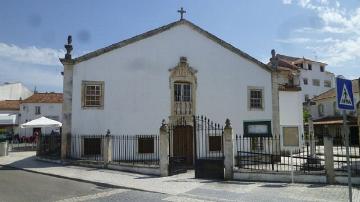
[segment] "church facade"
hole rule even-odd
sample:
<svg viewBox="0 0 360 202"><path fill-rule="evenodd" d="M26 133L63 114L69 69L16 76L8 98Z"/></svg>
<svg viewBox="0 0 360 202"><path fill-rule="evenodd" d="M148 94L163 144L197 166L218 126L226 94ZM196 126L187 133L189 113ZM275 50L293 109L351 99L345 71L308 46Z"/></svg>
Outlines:
<svg viewBox="0 0 360 202"><path fill-rule="evenodd" d="M109 130L113 135L130 134L158 134L159 128L163 119L170 124L181 118L186 119L190 125L192 116L197 115L205 115L217 123L224 124L226 118L230 118L235 135L255 135L259 133L271 136L280 134L279 103L279 95L276 69L259 61L247 54L188 21L183 19L76 58L71 58L71 37L66 45L68 52L64 58L60 59L64 66L63 142L72 135L104 134Z"/></svg>
<svg viewBox="0 0 360 202"><path fill-rule="evenodd" d="M273 121L273 103L272 72L271 68L186 20L181 20L165 26L74 59L63 59L62 62L71 69L72 76L71 111L71 134L91 134L104 133L108 128L113 134L132 133L149 133L157 131L162 119L172 119L178 116L186 116L198 114L204 114L221 123L227 118L231 119L234 128L241 135L244 121Z"/></svg>

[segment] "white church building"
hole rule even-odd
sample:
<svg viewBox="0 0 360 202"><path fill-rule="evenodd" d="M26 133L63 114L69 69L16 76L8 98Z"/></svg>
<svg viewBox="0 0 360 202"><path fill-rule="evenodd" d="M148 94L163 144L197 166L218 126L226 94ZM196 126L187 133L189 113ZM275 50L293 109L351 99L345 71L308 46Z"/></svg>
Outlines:
<svg viewBox="0 0 360 202"><path fill-rule="evenodd" d="M280 135L279 100L279 93L276 68L261 62L235 47L213 35L187 20L183 19L75 58L71 58L71 37L68 37L67 54L60 60L64 66L63 143L73 135L105 134L108 129L113 135L130 134L158 134L163 119L170 124L180 118L184 118L190 123L193 115L205 115L217 123L224 125L225 120L229 117L235 134L248 136L260 134L264 136ZM287 123L302 128L302 123ZM285 106L292 109L298 102Z"/></svg>

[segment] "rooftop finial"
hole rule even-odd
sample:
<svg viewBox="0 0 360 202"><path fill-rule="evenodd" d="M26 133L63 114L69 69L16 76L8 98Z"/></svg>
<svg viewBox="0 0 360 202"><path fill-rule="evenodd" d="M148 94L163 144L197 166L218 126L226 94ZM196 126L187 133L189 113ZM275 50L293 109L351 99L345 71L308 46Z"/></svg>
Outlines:
<svg viewBox="0 0 360 202"><path fill-rule="evenodd" d="M183 20L183 14L187 12L183 9L183 7L181 7L181 9L176 12L180 13L180 20Z"/></svg>
<svg viewBox="0 0 360 202"><path fill-rule="evenodd" d="M72 37L70 34L67 39L67 44L65 45L64 46L67 52L65 55L65 59L71 59L71 51L73 50L72 41Z"/></svg>
<svg viewBox="0 0 360 202"><path fill-rule="evenodd" d="M278 59L276 55L276 53L274 49L272 49L271 52L272 57L270 59L271 64L273 69L277 69L278 63Z"/></svg>

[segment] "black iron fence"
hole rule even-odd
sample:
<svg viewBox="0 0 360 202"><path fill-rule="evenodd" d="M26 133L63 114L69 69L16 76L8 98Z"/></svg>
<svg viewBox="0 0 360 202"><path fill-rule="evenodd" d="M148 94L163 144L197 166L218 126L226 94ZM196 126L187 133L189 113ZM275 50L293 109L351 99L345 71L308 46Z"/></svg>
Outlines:
<svg viewBox="0 0 360 202"><path fill-rule="evenodd" d="M236 161L236 166L242 169L246 169L256 171L262 171L291 172L291 171L304 173L317 172L324 172L324 165L325 163L323 155L317 155L317 151L321 148L315 143L318 141L313 141L313 148L311 145L311 141L306 142L305 144L298 147L293 147L292 150L284 150L281 146L281 139L277 137L243 137L239 135L236 135L236 146L237 150Z"/></svg>
<svg viewBox="0 0 360 202"><path fill-rule="evenodd" d="M71 153L70 157L71 159L80 160L101 161L103 161L103 148L105 141L105 135L72 135L71 138Z"/></svg>
<svg viewBox="0 0 360 202"><path fill-rule="evenodd" d="M112 141L112 162L117 163L143 164L150 165L159 165L160 157L159 158L160 148L159 135L114 135L111 137Z"/></svg>
<svg viewBox="0 0 360 202"><path fill-rule="evenodd" d="M108 135L110 136L102 135L72 135L71 140L71 159L78 160L87 160L92 161L103 162L104 160L105 151L107 142L107 137L110 142L109 158L112 163L144 164L149 165L159 165L160 157L159 158L160 148L159 135Z"/></svg>
<svg viewBox="0 0 360 202"><path fill-rule="evenodd" d="M223 135L224 131L223 126L220 126L220 124L214 123L204 116L194 116L195 122L195 134L196 146L195 144L196 150L196 159L224 159L223 139Z"/></svg>
<svg viewBox="0 0 360 202"><path fill-rule="evenodd" d="M340 135L337 135L333 140L333 144L334 168L336 172L336 174L341 175L345 173L347 173L347 166L346 149L345 138ZM354 176L359 176L360 174L360 149L359 145L350 145L349 148L349 157L351 170L351 174ZM350 142L352 142L354 137L350 136L349 141Z"/></svg>
<svg viewBox="0 0 360 202"><path fill-rule="evenodd" d="M22 137L16 136L10 140L9 143L9 151L15 152L24 151L36 151L37 147L38 137L32 136L27 137L23 136Z"/></svg>
<svg viewBox="0 0 360 202"><path fill-rule="evenodd" d="M224 132L224 128L219 124L215 123L209 119L204 116L194 116L194 120L195 152L195 178L209 178L224 179L224 144L223 140Z"/></svg>
<svg viewBox="0 0 360 202"><path fill-rule="evenodd" d="M50 134L48 135L40 135L39 138L39 142L37 156L49 158L54 159L59 159L61 154L61 135L59 134Z"/></svg>

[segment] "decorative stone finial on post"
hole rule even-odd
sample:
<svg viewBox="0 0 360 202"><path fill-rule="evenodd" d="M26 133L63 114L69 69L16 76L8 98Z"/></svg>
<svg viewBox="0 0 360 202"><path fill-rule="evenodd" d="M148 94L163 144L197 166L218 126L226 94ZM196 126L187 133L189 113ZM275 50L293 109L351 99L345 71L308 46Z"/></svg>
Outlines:
<svg viewBox="0 0 360 202"><path fill-rule="evenodd" d="M278 65L278 59L276 55L276 53L274 49L272 49L271 52L272 57L271 57L270 61L273 69L277 69Z"/></svg>
<svg viewBox="0 0 360 202"><path fill-rule="evenodd" d="M229 119L226 119L225 124L225 129L231 129L232 128L231 123Z"/></svg>
<svg viewBox="0 0 360 202"><path fill-rule="evenodd" d="M65 59L70 60L72 59L71 52L73 50L72 41L72 37L73 36L69 35L67 40L67 44L64 45L65 48L67 52L65 55Z"/></svg>
<svg viewBox="0 0 360 202"><path fill-rule="evenodd" d="M108 129L107 128L106 136L109 136L110 134L110 130Z"/></svg>
<svg viewBox="0 0 360 202"><path fill-rule="evenodd" d="M167 125L165 119L163 119L161 125L160 129L162 130L166 130Z"/></svg>

